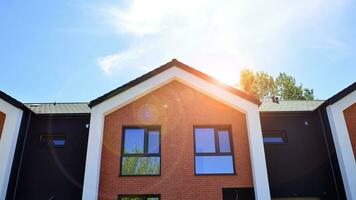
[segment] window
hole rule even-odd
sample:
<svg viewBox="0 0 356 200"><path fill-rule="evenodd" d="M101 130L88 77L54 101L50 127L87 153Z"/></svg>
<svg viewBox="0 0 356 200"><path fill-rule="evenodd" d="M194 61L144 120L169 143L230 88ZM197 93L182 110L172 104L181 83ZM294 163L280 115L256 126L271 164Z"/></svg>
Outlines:
<svg viewBox="0 0 356 200"><path fill-rule="evenodd" d="M263 138L264 144L283 144L287 143L286 131L263 131Z"/></svg>
<svg viewBox="0 0 356 200"><path fill-rule="evenodd" d="M160 195L119 195L119 200L160 200Z"/></svg>
<svg viewBox="0 0 356 200"><path fill-rule="evenodd" d="M235 174L234 164L234 160L232 148L231 132L228 126L207 127L196 126L194 129L195 153L195 174L199 175L220 174Z"/></svg>
<svg viewBox="0 0 356 200"><path fill-rule="evenodd" d="M0 111L0 140L1 138L2 132L4 124L5 124L5 121L6 115Z"/></svg>
<svg viewBox="0 0 356 200"><path fill-rule="evenodd" d="M66 143L66 139L64 135L41 135L40 137L40 141L42 145L46 145L50 147L64 147Z"/></svg>
<svg viewBox="0 0 356 200"><path fill-rule="evenodd" d="M123 127L123 133L121 159L121 167L120 174L124 176L130 176L153 175L160 175L160 127Z"/></svg>

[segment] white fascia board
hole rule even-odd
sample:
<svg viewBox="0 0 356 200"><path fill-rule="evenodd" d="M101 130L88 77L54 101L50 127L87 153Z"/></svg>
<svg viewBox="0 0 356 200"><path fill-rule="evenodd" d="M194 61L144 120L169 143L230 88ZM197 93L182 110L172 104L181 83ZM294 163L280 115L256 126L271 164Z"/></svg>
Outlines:
<svg viewBox="0 0 356 200"><path fill-rule="evenodd" d="M98 198L98 193L102 144L103 136L104 120L105 116L126 105L174 80L179 81L211 97L244 113L246 116L249 138L249 142L255 191L257 200L269 200L270 196L265 158L259 114L258 105L231 93L207 81L177 67L173 67L165 71L99 104L92 108L87 155L85 176L84 178L83 199L88 200L93 200Z"/></svg>
<svg viewBox="0 0 356 200"><path fill-rule="evenodd" d="M0 200L5 200L10 175L16 147L18 136L22 118L23 112L21 109L17 108L0 98L0 111L6 115L3 128L2 133L0 140L0 196Z"/></svg>
<svg viewBox="0 0 356 200"><path fill-rule="evenodd" d="M351 142L350 139L344 114L344 110L356 103L356 91L354 91L335 103L330 105L326 108L331 130L334 142L338 160L347 198L347 199L352 200L356 200L356 164Z"/></svg>

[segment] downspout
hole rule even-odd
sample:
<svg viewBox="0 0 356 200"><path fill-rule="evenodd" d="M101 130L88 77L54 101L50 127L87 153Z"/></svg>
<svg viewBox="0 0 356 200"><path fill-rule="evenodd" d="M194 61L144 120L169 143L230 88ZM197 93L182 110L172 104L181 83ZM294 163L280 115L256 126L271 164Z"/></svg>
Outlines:
<svg viewBox="0 0 356 200"><path fill-rule="evenodd" d="M320 120L321 126L324 138L327 148L328 155L329 159L329 163L331 167L332 172L332 176L334 180L334 186L336 190L338 200L339 198L340 200L340 196L336 180L335 171L332 161L332 159L330 151L329 144L326 137L326 130L324 122L322 113L321 112L321 108L318 109L318 113Z"/></svg>
<svg viewBox="0 0 356 200"><path fill-rule="evenodd" d="M32 111L28 111L30 112L28 118L28 120L26 126L24 140L22 147L21 155L20 156L19 167L17 172L15 184L14 191L13 200L17 199L16 198L18 185L21 169L22 165L22 163L24 155L25 148L28 136L29 128L32 116Z"/></svg>

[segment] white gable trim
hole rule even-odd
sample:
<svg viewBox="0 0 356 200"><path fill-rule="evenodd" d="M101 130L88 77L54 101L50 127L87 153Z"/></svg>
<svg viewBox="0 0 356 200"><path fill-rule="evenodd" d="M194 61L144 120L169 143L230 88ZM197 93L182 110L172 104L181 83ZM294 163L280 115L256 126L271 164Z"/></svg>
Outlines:
<svg viewBox="0 0 356 200"><path fill-rule="evenodd" d="M91 115L87 154L84 181L83 199L88 200L93 200L98 198L98 189L99 183L101 155L104 123L104 117L114 111L126 105L174 80L177 80L203 93L228 105L242 112L246 115L251 160L255 193L257 200L270 200L270 195L263 142L259 114L259 109L257 105L245 99L231 93L203 79L177 67L172 67L153 77L93 107Z"/></svg>
<svg viewBox="0 0 356 200"><path fill-rule="evenodd" d="M352 92L340 100L331 105L327 106L327 112L333 138L340 168L347 198L347 199L352 200L356 199L356 164L348 131L343 111L355 103L356 103L356 91Z"/></svg>
<svg viewBox="0 0 356 200"><path fill-rule="evenodd" d="M5 200L7 189L11 171L12 164L18 137L20 125L21 123L23 112L22 110L17 108L0 98L0 111L6 115L4 124L0 141L0 196L0 200Z"/></svg>

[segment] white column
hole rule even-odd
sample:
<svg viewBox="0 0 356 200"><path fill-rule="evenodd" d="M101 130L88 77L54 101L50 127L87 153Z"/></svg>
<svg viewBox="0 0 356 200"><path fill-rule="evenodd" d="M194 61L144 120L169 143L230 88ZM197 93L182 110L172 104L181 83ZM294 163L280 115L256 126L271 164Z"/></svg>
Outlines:
<svg viewBox="0 0 356 200"><path fill-rule="evenodd" d="M102 150L103 132L104 118L103 113L99 112L97 108L93 108L91 114L89 134L88 140L87 153L85 170L82 200L97 200L98 196L99 183L100 175L101 154Z"/></svg>
<svg viewBox="0 0 356 200"><path fill-rule="evenodd" d="M327 113L335 146L336 151L342 177L345 189L346 195L348 200L356 200L356 163L346 123L345 118L343 111L350 106L356 102L356 90L354 92L345 97L341 100L327 107Z"/></svg>
<svg viewBox="0 0 356 200"><path fill-rule="evenodd" d="M5 120L2 132L2 135L0 139L0 200L5 200L6 194L12 166L14 155L18 137L20 127L22 118L23 112L22 110L15 107L0 98L0 111L6 114Z"/></svg>
<svg viewBox="0 0 356 200"><path fill-rule="evenodd" d="M250 153L252 167L254 186L256 200L269 200L271 199L270 195L270 191L268 178L266 162L264 150L263 138L262 134L261 127L259 112L257 105L255 109L248 112L246 117L248 130Z"/></svg>

